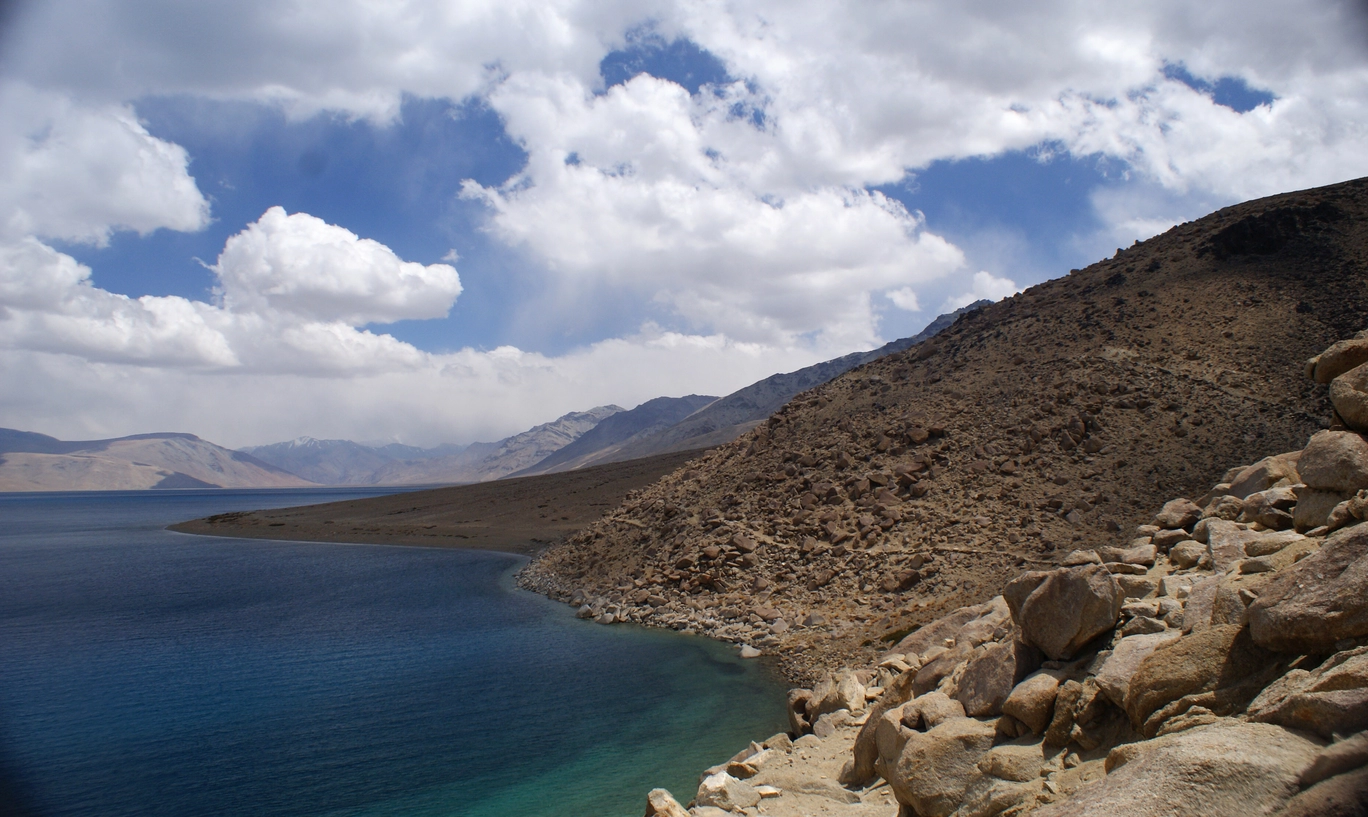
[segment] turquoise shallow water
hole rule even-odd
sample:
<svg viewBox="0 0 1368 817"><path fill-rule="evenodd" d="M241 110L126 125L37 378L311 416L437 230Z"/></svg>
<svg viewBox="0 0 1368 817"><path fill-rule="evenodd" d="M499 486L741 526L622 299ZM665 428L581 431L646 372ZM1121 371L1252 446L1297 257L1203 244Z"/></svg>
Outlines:
<svg viewBox="0 0 1368 817"><path fill-rule="evenodd" d="M628 627L603 627L573 619L572 610L511 586L517 559L498 554L391 547L266 542L184 536L161 530L170 522L217 512L355 497L358 491L212 491L79 494L0 494L0 814L63 815L561 815L640 815L648 788L665 785L687 800L702 769L783 728L783 684L761 663L739 661L730 648L698 638Z"/></svg>

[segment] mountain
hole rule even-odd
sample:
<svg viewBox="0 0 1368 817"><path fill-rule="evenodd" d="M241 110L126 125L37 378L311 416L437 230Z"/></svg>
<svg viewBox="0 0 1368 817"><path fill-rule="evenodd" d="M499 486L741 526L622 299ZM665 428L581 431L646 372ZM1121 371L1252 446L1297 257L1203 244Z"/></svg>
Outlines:
<svg viewBox="0 0 1368 817"><path fill-rule="evenodd" d="M981 300L953 312L938 316L918 335L893 341L875 350L850 354L788 373L776 374L722 398L713 400L672 423L662 424L654 419L627 435L617 434L615 429L631 427L637 420L627 418L631 411L613 418L614 426L602 425L576 442L519 474L526 475L557 472L594 464L631 460L672 452L710 448L730 441L753 428L797 394L826 382L853 368L909 348L934 336L964 314L990 304L988 300ZM652 407L653 416L666 416L669 412ZM646 409L657 401L652 401L632 411ZM674 403L669 411L685 404Z"/></svg>
<svg viewBox="0 0 1368 817"><path fill-rule="evenodd" d="M571 470L603 462L615 462L640 457L615 455L623 448L652 439L668 429L675 427L686 418L718 400L715 396L688 395L680 398L659 397L648 401L634 408L608 417L574 441L528 468L513 475L520 476Z"/></svg>
<svg viewBox="0 0 1368 817"><path fill-rule="evenodd" d="M370 447L346 440L319 440L309 437L301 437L295 440L263 446L244 448L243 451L264 461L316 483L329 485L368 484L376 471L395 461L394 448L400 448L404 454L413 455L406 446ZM413 448L414 453L424 449Z"/></svg>
<svg viewBox="0 0 1368 817"><path fill-rule="evenodd" d="M129 490L160 488L218 488L303 487L313 483L245 453L227 449L189 434L167 433L136 435L114 439L90 441L63 441L46 435L0 428L0 491Z"/></svg>
<svg viewBox="0 0 1368 817"><path fill-rule="evenodd" d="M790 679L813 678L836 666L866 666L880 647L960 606L983 603L1020 570L1056 566L1074 549L1126 546L1165 501L1182 496L1199 501L1231 466L1302 448L1331 415L1326 388L1303 377L1304 360L1368 327L1368 179L1242 203L1170 230L1087 267L964 315L931 340L856 368L795 398L759 426L639 492L613 513L550 549L523 571L521 583L564 599L589 600L618 619L698 631L774 651ZM788 629L756 624L783 619Z"/></svg>

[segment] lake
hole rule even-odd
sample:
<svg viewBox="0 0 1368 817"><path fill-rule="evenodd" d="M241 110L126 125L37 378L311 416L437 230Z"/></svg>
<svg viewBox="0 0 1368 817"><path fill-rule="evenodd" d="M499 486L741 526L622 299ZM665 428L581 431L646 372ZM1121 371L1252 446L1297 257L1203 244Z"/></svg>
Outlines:
<svg viewBox="0 0 1368 817"><path fill-rule="evenodd" d="M487 552L194 537L163 530L169 523L210 514L378 495L386 491L350 489L0 494L0 815L415 815L603 817L641 815L647 789L664 785L687 803L701 770L784 728L784 683L766 664L737 659L734 648L694 636L579 621L569 608L512 586L519 558Z"/></svg>

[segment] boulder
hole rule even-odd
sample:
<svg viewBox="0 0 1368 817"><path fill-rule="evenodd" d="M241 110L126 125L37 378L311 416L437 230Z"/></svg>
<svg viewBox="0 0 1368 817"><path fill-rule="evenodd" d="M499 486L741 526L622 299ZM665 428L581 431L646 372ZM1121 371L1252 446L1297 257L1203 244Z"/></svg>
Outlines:
<svg viewBox="0 0 1368 817"><path fill-rule="evenodd" d="M1321 431L1312 436L1298 463L1298 470L1302 481L1311 489L1340 492L1351 494L1368 487L1368 443L1357 433L1345 431Z"/></svg>
<svg viewBox="0 0 1368 817"><path fill-rule="evenodd" d="M1244 502L1241 498L1228 494L1223 494L1211 500L1203 511L1202 518L1219 518L1233 521L1239 517L1244 510Z"/></svg>
<svg viewBox="0 0 1368 817"><path fill-rule="evenodd" d="M689 813L678 803L668 790L659 788L649 791L647 799L647 806L644 817L689 817Z"/></svg>
<svg viewBox="0 0 1368 817"><path fill-rule="evenodd" d="M1220 576L1206 576L1195 581L1190 587L1184 611L1182 629L1184 633L1201 631L1211 626L1212 612L1216 595L1219 589Z"/></svg>
<svg viewBox="0 0 1368 817"><path fill-rule="evenodd" d="M1228 494L1243 500L1251 494L1281 485L1292 485L1300 482L1299 473L1301 452L1291 452L1266 458L1248 467L1241 469L1231 478Z"/></svg>
<svg viewBox="0 0 1368 817"><path fill-rule="evenodd" d="M840 782L846 785L863 786L872 780L876 773L876 762L879 758L877 732L886 713L900 707L913 697L913 682L916 672L909 670L901 673L886 686L884 692L874 705L856 738L853 750L853 761L848 775L842 777Z"/></svg>
<svg viewBox="0 0 1368 817"><path fill-rule="evenodd" d="M909 738L897 762L890 782L897 800L921 817L946 817L957 809L967 789L983 775L977 764L992 747L996 732L993 724L969 718L959 718L946 721L925 733L913 733Z"/></svg>
<svg viewBox="0 0 1368 817"><path fill-rule="evenodd" d="M1298 533L1290 531L1264 534L1258 538L1246 542L1245 547L1246 554L1251 557L1259 557L1268 556L1280 552L1290 545L1306 541L1306 537Z"/></svg>
<svg viewBox="0 0 1368 817"><path fill-rule="evenodd" d="M1206 546L1193 540L1187 540L1176 545L1170 550L1169 557L1173 565L1180 569L1186 569L1195 566L1206 552Z"/></svg>
<svg viewBox="0 0 1368 817"><path fill-rule="evenodd" d="M1300 776L1300 785L1305 788L1330 778L1368 765L1368 732L1361 732L1324 748L1310 766L1303 770Z"/></svg>
<svg viewBox="0 0 1368 817"><path fill-rule="evenodd" d="M1359 769L1324 780L1299 793L1289 800L1283 810L1277 812L1276 817L1362 817L1368 814L1368 769Z"/></svg>
<svg viewBox="0 0 1368 817"><path fill-rule="evenodd" d="M979 770L985 774L1005 780L1017 782L1028 782L1038 779L1044 762L1043 745L1037 741L1019 740L993 747L978 763Z"/></svg>
<svg viewBox="0 0 1368 817"><path fill-rule="evenodd" d="M1181 529L1189 529L1201 518L1203 509L1188 499L1181 498L1168 501L1151 523L1162 529L1168 530Z"/></svg>
<svg viewBox="0 0 1368 817"><path fill-rule="evenodd" d="M809 731L811 727L811 721L807 715L808 706L812 698L812 692L804 689L790 689L787 695L787 702L789 729L790 733L796 736L800 736Z"/></svg>
<svg viewBox="0 0 1368 817"><path fill-rule="evenodd" d="M1257 532L1247 530L1236 523L1218 519L1207 519L1202 522L1206 527L1207 553L1210 557L1212 569L1218 572L1224 572L1232 565L1246 558L1246 544L1260 537Z"/></svg>
<svg viewBox="0 0 1368 817"><path fill-rule="evenodd" d="M911 729L918 730L930 730L948 721L967 717L963 705L958 701L941 692L930 692L913 699L902 707L901 723Z"/></svg>
<svg viewBox="0 0 1368 817"><path fill-rule="evenodd" d="M1293 527L1294 518L1292 512L1299 499L1291 486L1280 486L1251 494L1244 501L1244 505L1240 520L1251 523L1257 523L1274 530L1283 530Z"/></svg>
<svg viewBox="0 0 1368 817"><path fill-rule="evenodd" d="M1350 498L1351 494L1340 492L1315 489L1303 486L1298 492L1298 500L1293 512L1293 520L1294 528L1299 531L1306 531L1326 524L1330 512L1340 503Z"/></svg>
<svg viewBox="0 0 1368 817"><path fill-rule="evenodd" d="M1336 377L1330 384L1330 399L1335 411L1349 428L1358 431L1368 431L1368 367L1361 365Z"/></svg>
<svg viewBox="0 0 1368 817"><path fill-rule="evenodd" d="M1332 651L1337 641L1368 635L1368 526L1359 525L1345 529L1330 536L1317 551L1275 575L1248 609L1250 628L1255 642L1268 649L1295 654L1324 654Z"/></svg>
<svg viewBox="0 0 1368 817"><path fill-rule="evenodd" d="M1096 672L1097 683L1107 697L1118 707L1124 707L1131 680L1144 660L1157 649L1175 642L1182 636L1174 630L1149 634L1127 636L1118 641L1103 664Z"/></svg>
<svg viewBox="0 0 1368 817"><path fill-rule="evenodd" d="M1041 670L1029 676L1015 686L1002 705L1002 712L1024 723L1036 735L1042 734L1049 725L1053 715L1055 700L1059 685L1064 676L1060 670Z"/></svg>
<svg viewBox="0 0 1368 817"><path fill-rule="evenodd" d="M1018 682L1039 666L1041 658L1038 650L1015 639L1009 639L992 645L971 659L960 678L955 697L964 707L966 714L972 717L992 717L1002 713L1002 705Z"/></svg>
<svg viewBox="0 0 1368 817"><path fill-rule="evenodd" d="M1051 660L1069 659L1086 644L1099 635L1112 629L1119 617L1124 596L1118 583L1103 565L1086 565L1052 571L1028 572L1010 582L1004 590L1004 596L1025 643L1040 648Z"/></svg>
<svg viewBox="0 0 1368 817"><path fill-rule="evenodd" d="M970 640L956 640L953 646L938 653L924 664L917 672L913 682L914 695L923 695L937 688L941 681L972 655L976 647Z"/></svg>
<svg viewBox="0 0 1368 817"><path fill-rule="evenodd" d="M991 603L961 607L943 617L925 625L902 639L888 654L921 655L932 647L940 645L947 639L952 638L967 624L983 615L991 609Z"/></svg>
<svg viewBox="0 0 1368 817"><path fill-rule="evenodd" d="M1097 817L1181 815L1185 817L1224 817L1271 814L1298 791L1297 773L1316 757L1317 744L1277 726L1225 721L1144 742L1126 744L1113 750L1107 758L1107 776L1064 800L1032 811L1033 817Z"/></svg>
<svg viewBox="0 0 1368 817"><path fill-rule="evenodd" d="M1143 660L1131 678L1125 701L1125 710L1134 728L1152 738L1165 721L1182 714L1195 705L1220 715L1240 710L1259 693L1278 668L1277 657L1255 644L1246 627L1226 625L1212 627L1192 634L1155 650Z"/></svg>
<svg viewBox="0 0 1368 817"><path fill-rule="evenodd" d="M1293 670L1265 689L1249 706L1249 719L1316 733L1327 739L1336 733L1346 734L1368 729L1368 648L1362 647L1338 653L1310 672Z"/></svg>
<svg viewBox="0 0 1368 817"><path fill-rule="evenodd" d="M1312 360L1311 373L1312 379L1319 384L1328 384L1341 375L1368 362L1368 340L1357 338L1340 341L1332 345Z"/></svg>
<svg viewBox="0 0 1368 817"><path fill-rule="evenodd" d="M724 771L719 771L705 777L700 784L695 800L698 806L709 806L729 811L736 811L754 806L760 801L761 797L752 785L744 781L736 779Z"/></svg>

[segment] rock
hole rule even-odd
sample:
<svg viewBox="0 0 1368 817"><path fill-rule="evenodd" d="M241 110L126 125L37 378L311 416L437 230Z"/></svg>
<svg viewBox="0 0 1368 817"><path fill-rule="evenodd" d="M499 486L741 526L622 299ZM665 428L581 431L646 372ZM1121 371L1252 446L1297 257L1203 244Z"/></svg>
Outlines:
<svg viewBox="0 0 1368 817"><path fill-rule="evenodd" d="M1291 452L1266 458L1239 471L1230 481L1229 494L1243 500L1251 494L1281 485L1292 485L1302 481L1299 476L1301 452Z"/></svg>
<svg viewBox="0 0 1368 817"><path fill-rule="evenodd" d="M1193 540L1189 540L1180 543L1172 548L1169 553L1170 561L1180 569L1187 569L1195 566L1206 552L1206 546Z"/></svg>
<svg viewBox="0 0 1368 817"><path fill-rule="evenodd" d="M1290 545L1306 541L1306 537L1298 533L1290 531L1284 531L1264 535L1246 542L1245 547L1246 554L1251 557L1259 557L1268 556L1280 552Z"/></svg>
<svg viewBox="0 0 1368 817"><path fill-rule="evenodd" d="M1321 431L1312 436L1298 463L1298 470L1302 481L1310 488L1320 490L1353 493L1368 486L1368 444L1360 434L1344 431Z"/></svg>
<svg viewBox="0 0 1368 817"><path fill-rule="evenodd" d="M804 689L790 689L787 696L787 703L789 730L794 736L800 736L809 731L811 727L811 723L807 715L808 706L812 698L812 692Z"/></svg>
<svg viewBox="0 0 1368 817"><path fill-rule="evenodd" d="M709 806L729 811L736 811L756 805L762 799L754 787L744 781L738 780L724 771L720 771L703 778L694 801L701 806Z"/></svg>
<svg viewBox="0 0 1368 817"><path fill-rule="evenodd" d="M746 659L753 659L761 656L762 652L748 644L742 644L739 650L739 657Z"/></svg>
<svg viewBox="0 0 1368 817"><path fill-rule="evenodd" d="M1004 596L1025 643L1040 648L1050 659L1067 660L1094 638L1112 628L1118 620L1123 597L1120 586L1104 566L1088 565L1051 571L1026 573L1011 581L1004 590Z"/></svg>
<svg viewBox="0 0 1368 817"><path fill-rule="evenodd" d="M1190 500L1182 498L1171 500L1165 504L1159 513L1154 519L1152 524L1162 529L1168 530L1179 529L1190 529L1201 517L1203 510Z"/></svg>
<svg viewBox="0 0 1368 817"><path fill-rule="evenodd" d="M1220 583L1220 576L1206 576L1193 583L1190 588L1184 612L1182 629L1184 633L1201 631L1211 626L1212 611Z"/></svg>
<svg viewBox="0 0 1368 817"><path fill-rule="evenodd" d="M1115 575L1123 575L1144 576L1148 571L1144 566L1119 562L1108 562L1103 564L1109 572Z"/></svg>
<svg viewBox="0 0 1368 817"><path fill-rule="evenodd" d="M1293 671L1269 686L1249 706L1249 719L1317 733L1326 739L1337 733L1347 734L1368 728L1368 648L1359 648L1338 653L1310 672Z"/></svg>
<svg viewBox="0 0 1368 817"><path fill-rule="evenodd" d="M1211 500L1203 511L1202 518L1218 518L1233 521L1239 517L1244 510L1244 503L1242 499L1230 494L1224 494Z"/></svg>
<svg viewBox="0 0 1368 817"><path fill-rule="evenodd" d="M1260 534L1248 530L1233 522L1209 518L1202 523L1206 525L1207 543L1207 554L1210 558L1212 569L1218 572L1223 572L1246 557L1246 544L1258 538Z"/></svg>
<svg viewBox="0 0 1368 817"><path fill-rule="evenodd" d="M1304 486L1298 492L1298 501L1293 512L1293 524L1296 531L1306 531L1326 524L1329 515L1336 505L1350 498L1351 494L1309 488Z"/></svg>
<svg viewBox="0 0 1368 817"><path fill-rule="evenodd" d="M1368 362L1368 340L1356 338L1337 342L1313 359L1312 378L1318 384L1328 384L1341 375Z"/></svg>
<svg viewBox="0 0 1368 817"><path fill-rule="evenodd" d="M1017 683L1040 665L1040 652L1034 648L1013 638L993 645L971 659L960 678L955 698L963 704L966 714L972 717L992 717L1002 713L1002 705Z"/></svg>
<svg viewBox="0 0 1368 817"><path fill-rule="evenodd" d="M1058 670L1041 670L1027 677L1014 688L1002 705L1002 711L1022 722L1036 735L1042 734L1049 725L1053 715L1056 695L1064 673Z"/></svg>
<svg viewBox="0 0 1368 817"><path fill-rule="evenodd" d="M689 817L689 813L678 803L668 790L659 788L649 791L647 799L647 806L644 817Z"/></svg>
<svg viewBox="0 0 1368 817"><path fill-rule="evenodd" d="M1299 793L1289 800L1285 808L1277 813L1276 817L1363 817L1368 814L1368 769L1360 769L1325 780Z"/></svg>
<svg viewBox="0 0 1368 817"><path fill-rule="evenodd" d="M1146 576L1124 575L1114 575L1122 591L1123 597L1127 599L1147 597L1155 592L1160 580Z"/></svg>
<svg viewBox="0 0 1368 817"><path fill-rule="evenodd" d="M1062 560L1061 564L1066 567L1086 565L1087 564L1102 564L1103 561L1096 551L1090 550L1073 550Z"/></svg>
<svg viewBox="0 0 1368 817"><path fill-rule="evenodd" d="M1017 782L1029 782L1039 778L1044 759L1041 743L1033 741L1029 742L1018 741L993 747L978 763L979 770L985 774L1005 780Z"/></svg>
<svg viewBox="0 0 1368 817"><path fill-rule="evenodd" d="M902 723L910 729L919 730L930 730L948 721L967 717L964 707L960 702L941 692L930 692L917 697L902 707Z"/></svg>
<svg viewBox="0 0 1368 817"><path fill-rule="evenodd" d="M1349 428L1358 431L1368 431L1368 369L1361 365L1336 377L1330 384L1330 399L1335 411Z"/></svg>
<svg viewBox="0 0 1368 817"><path fill-rule="evenodd" d="M1368 526L1354 526L1331 535L1317 551L1275 575L1248 609L1251 632L1256 643L1269 649L1296 654L1324 654L1332 651L1337 641L1368 635Z"/></svg>
<svg viewBox="0 0 1368 817"><path fill-rule="evenodd" d="M1322 749L1313 763L1302 771L1299 779L1300 785L1304 788L1314 785L1324 780L1368 765L1368 732L1361 732Z"/></svg>
<svg viewBox="0 0 1368 817"><path fill-rule="evenodd" d="M1031 812L1034 817L1098 817L1180 815L1184 817L1225 817L1270 814L1297 792L1297 773L1316 756L1317 746L1309 740L1273 725L1223 722L1143 742L1126 744L1108 754L1106 777L1066 799Z"/></svg>
<svg viewBox="0 0 1368 817"><path fill-rule="evenodd" d="M1131 680L1143 661L1157 649L1175 642L1181 637L1181 633L1172 631L1162 631L1153 633L1127 636L1118 641L1101 667L1096 672L1097 683L1104 693L1116 706L1124 708Z"/></svg>
<svg viewBox="0 0 1368 817"><path fill-rule="evenodd" d="M933 646L941 644L945 639L954 637L958 631L971 621L978 618L990 609L990 605L985 603L956 609L945 616L921 627L901 640L890 652L908 655L920 655Z"/></svg>
<svg viewBox="0 0 1368 817"><path fill-rule="evenodd" d="M1292 510L1297 503L1297 495L1290 486L1280 486L1249 495L1245 500L1241 520L1246 522L1257 523L1274 530L1284 530L1292 527L1294 521Z"/></svg>
<svg viewBox="0 0 1368 817"><path fill-rule="evenodd" d="M880 756L877 733L885 714L900 707L913 697L913 683L916 673L910 670L901 673L889 684L871 710L855 741L853 749L853 762L848 776L843 776L840 782L845 785L864 786L874 778L876 771L876 762Z"/></svg>
<svg viewBox="0 0 1368 817"><path fill-rule="evenodd" d="M995 734L994 725L969 718L960 718L947 721L925 733L912 733L896 764L890 783L899 802L912 808L919 817L946 817L956 810L970 785L983 776L977 764L992 747Z"/></svg>
<svg viewBox="0 0 1368 817"><path fill-rule="evenodd" d="M1125 710L1134 728L1152 738L1167 719L1183 714L1190 706L1201 706L1219 715L1240 710L1263 688L1277 664L1277 658L1254 643L1247 628L1225 625L1197 632L1155 650L1143 660L1131 678L1125 701Z"/></svg>
<svg viewBox="0 0 1368 817"><path fill-rule="evenodd" d="M1179 529L1177 530L1171 530L1161 531L1153 536L1151 542L1161 553L1168 553L1172 546L1189 538L1189 534L1183 530Z"/></svg>

